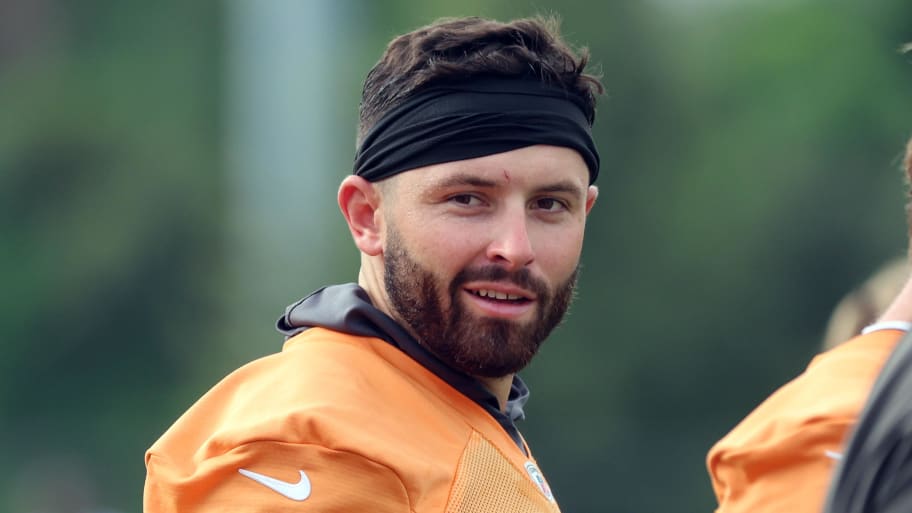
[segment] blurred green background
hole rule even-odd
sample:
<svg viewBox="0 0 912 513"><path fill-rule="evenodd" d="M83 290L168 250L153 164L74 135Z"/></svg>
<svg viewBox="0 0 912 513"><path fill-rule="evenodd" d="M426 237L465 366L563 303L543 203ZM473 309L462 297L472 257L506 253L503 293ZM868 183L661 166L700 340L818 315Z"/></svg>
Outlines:
<svg viewBox="0 0 912 513"><path fill-rule="evenodd" d="M282 341L272 324L286 305L323 284L355 280L358 258L334 202L336 185L350 170L361 80L391 37L444 16L474 14L503 19L543 12L558 12L570 42L588 46L607 87L594 131L602 153L601 196L589 222L579 300L524 376L533 391L523 428L565 512L712 511L714 501L703 462L707 449L766 395L799 372L818 348L829 312L842 295L906 246L900 154L912 127L912 58L897 49L912 39L911 2L662 0L400 1L345 0L185 2L2 0L0 4L0 261L0 512L140 512L145 450L210 384L248 360L279 350Z"/></svg>

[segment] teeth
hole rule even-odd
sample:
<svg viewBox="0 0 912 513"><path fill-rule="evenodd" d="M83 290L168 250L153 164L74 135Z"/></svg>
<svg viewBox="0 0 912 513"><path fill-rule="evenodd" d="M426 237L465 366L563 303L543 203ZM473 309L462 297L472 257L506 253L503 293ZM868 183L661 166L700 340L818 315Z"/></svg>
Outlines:
<svg viewBox="0 0 912 513"><path fill-rule="evenodd" d="M482 289L475 292L478 296L485 297L501 300L517 300L521 299L521 296L517 295L503 293L485 289Z"/></svg>

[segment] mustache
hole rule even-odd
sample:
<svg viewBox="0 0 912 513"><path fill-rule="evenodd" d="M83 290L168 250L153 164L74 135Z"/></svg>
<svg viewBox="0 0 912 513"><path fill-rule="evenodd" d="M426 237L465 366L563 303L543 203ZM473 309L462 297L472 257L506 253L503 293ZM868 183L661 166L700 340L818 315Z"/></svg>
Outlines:
<svg viewBox="0 0 912 513"><path fill-rule="evenodd" d="M460 271L451 282L450 293L454 294L466 283L472 281L491 281L508 282L522 288L533 292L540 297L546 297L550 295L547 285L540 279L534 276L528 268L522 268L512 271L496 265L491 265L477 268L467 268Z"/></svg>

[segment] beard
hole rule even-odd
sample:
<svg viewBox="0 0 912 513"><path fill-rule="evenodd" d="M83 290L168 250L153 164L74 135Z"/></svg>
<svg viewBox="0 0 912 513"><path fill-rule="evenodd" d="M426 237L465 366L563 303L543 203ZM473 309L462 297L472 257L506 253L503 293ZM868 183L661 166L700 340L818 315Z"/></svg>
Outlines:
<svg viewBox="0 0 912 513"><path fill-rule="evenodd" d="M552 330L559 324L573 299L578 273L578 266L568 279L553 290L526 268L510 271L495 265L461 270L448 284L412 259L395 229L390 226L388 247L384 253L384 285L394 311L394 316L416 335L419 342L447 365L472 376L493 378L502 377L515 373L527 366ZM464 284L474 280L509 282L533 292L537 298L535 315L532 321L523 323L505 319L479 317L468 311L461 299Z"/></svg>

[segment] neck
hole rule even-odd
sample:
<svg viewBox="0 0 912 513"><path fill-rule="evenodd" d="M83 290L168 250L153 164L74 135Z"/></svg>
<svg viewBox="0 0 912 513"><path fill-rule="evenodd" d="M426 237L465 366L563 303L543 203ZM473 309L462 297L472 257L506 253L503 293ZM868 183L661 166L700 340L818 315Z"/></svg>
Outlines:
<svg viewBox="0 0 912 513"><path fill-rule="evenodd" d="M511 374L506 376L494 378L484 377L475 377L481 382L484 387L494 394L498 401L499 408L501 412L505 412L507 403L513 380L513 374Z"/></svg>

